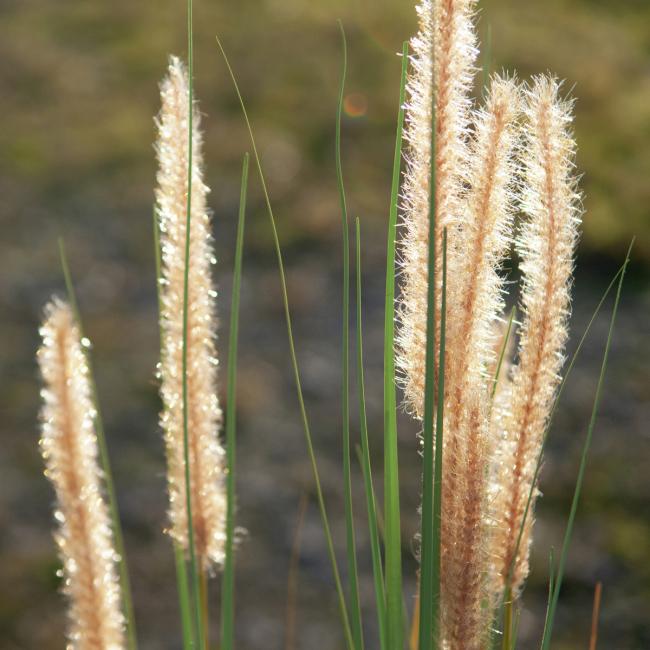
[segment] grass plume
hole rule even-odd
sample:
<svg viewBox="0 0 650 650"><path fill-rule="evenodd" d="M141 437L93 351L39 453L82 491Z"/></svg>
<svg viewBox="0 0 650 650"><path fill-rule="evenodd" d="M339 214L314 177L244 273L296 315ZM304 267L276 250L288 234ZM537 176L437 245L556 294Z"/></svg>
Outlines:
<svg viewBox="0 0 650 650"><path fill-rule="evenodd" d="M64 590L70 600L68 636L70 646L76 650L119 650L125 647L125 622L121 609L121 598L116 565L119 558L115 550L107 504L103 493L102 476L98 461L98 448L88 368L78 327L72 310L67 303L54 299L45 308L45 319L40 331L43 340L38 352L38 360L44 384L41 394L43 400L40 448L46 465L46 475L54 486L57 498L55 517L58 527L55 537L63 563Z"/></svg>
<svg viewBox="0 0 650 650"><path fill-rule="evenodd" d="M198 112L194 109L192 136L192 189L190 247L188 275L187 373L188 435L193 534L196 553L203 568L222 564L224 557L226 501L224 486L224 452L218 437L222 417L217 395L217 379L215 293L211 276L211 269L214 259L206 200L208 189L202 179L201 137ZM161 86L162 109L157 121L158 137L156 148L159 166L157 177L156 203L160 224L160 240L162 252L161 306L162 354L160 369L163 410L161 418L167 448L170 533L175 541L188 551L189 543L183 431L183 318L186 222L188 179L188 79L186 70L177 58L171 57L167 76Z"/></svg>
<svg viewBox="0 0 650 650"><path fill-rule="evenodd" d="M574 251L580 214L580 201L574 167L575 143L569 130L572 117L572 104L559 98L560 85L555 78L543 76L535 79L526 93L526 139L522 157L524 181L520 206L524 216L516 238L523 279L521 306L523 317L519 338L517 362L513 368L503 416L495 424L499 441L494 510L497 523L492 553L496 560L495 573L497 592L508 586L516 595L528 573L528 556L533 523L532 504L524 522L524 513L535 470L535 465L560 379L564 348L567 338ZM523 531L518 544L520 527Z"/></svg>

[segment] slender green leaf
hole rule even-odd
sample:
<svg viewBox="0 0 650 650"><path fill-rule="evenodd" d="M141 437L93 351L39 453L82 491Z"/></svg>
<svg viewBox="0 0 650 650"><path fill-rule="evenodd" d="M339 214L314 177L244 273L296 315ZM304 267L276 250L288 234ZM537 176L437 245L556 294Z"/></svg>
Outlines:
<svg viewBox="0 0 650 650"><path fill-rule="evenodd" d="M184 261L182 350L182 403L183 425L183 445L186 503L188 526L188 543L190 559L190 571L193 599L197 642L203 648L206 644L205 629L203 617L204 606L199 605L202 601L200 585L199 568L195 547L191 497L191 487L189 443L188 352L189 290L189 280L191 225L193 160L193 0L187 0L187 45L188 67L188 155L187 188L186 223Z"/></svg>
<svg viewBox="0 0 650 650"><path fill-rule="evenodd" d="M565 565L573 531L574 524L584 479L589 451L600 404L609 355L620 299L626 268L629 261L634 240L632 240L618 282L617 290L602 361L591 414L580 462L571 506L559 559L554 588L542 641L542 650L548 650L550 646L559 594L561 589Z"/></svg>
<svg viewBox="0 0 650 650"><path fill-rule="evenodd" d="M301 383L299 367L296 354L283 258L275 220L265 179L251 124L248 115L234 72L220 40L215 37L232 81L239 102L249 135L252 149L262 188L272 233L279 272L291 362L300 410L301 418L317 494L318 503L325 535L337 593L342 624L347 646L352 650L354 646L345 599L335 554L331 532L320 481L320 476L313 446L311 431L304 401Z"/></svg>
<svg viewBox="0 0 650 650"><path fill-rule="evenodd" d="M423 425L423 473L420 564L420 615L419 650L430 650L438 645L439 581L435 580L439 573L440 522L436 517L436 509L441 502L437 484L441 481L442 461L442 437L443 431L441 419L434 418L435 400L435 378L436 298L435 294L436 214L435 194L436 180L436 132L435 91L432 83L430 101L431 108L430 149L431 154L429 186L429 221L428 244L427 303L424 410ZM434 79L434 49L432 45L431 52L431 72ZM443 370L439 367L440 382L444 381ZM442 357L442 345L440 351Z"/></svg>
<svg viewBox="0 0 650 650"><path fill-rule="evenodd" d="M397 410L395 376L395 357L394 353L395 339L394 308L395 297L397 216L398 210L406 77L408 65L408 42L403 43L398 116L394 154L387 245L384 333L384 498L386 609L386 644L392 650L401 650L404 644L403 611L401 539L397 430Z"/></svg>
<svg viewBox="0 0 650 650"><path fill-rule="evenodd" d="M548 592L546 612L545 611L544 629L548 624L548 619L552 597L554 589L555 565L554 558L554 549L552 546L549 552L549 577Z"/></svg>
<svg viewBox="0 0 650 650"><path fill-rule="evenodd" d="M349 378L349 354L350 266L350 252L348 215L341 160L341 126L345 85L347 70L347 45L343 24L339 21L342 45L342 61L336 120L335 149L337 184L340 198L343 256L342 327L342 426L344 493L346 532L346 546L348 566L348 589L350 612L350 621L355 649L360 650L364 647L358 584L358 576L352 497L350 439Z"/></svg>
<svg viewBox="0 0 650 650"><path fill-rule="evenodd" d="M100 462L102 467L109 508L116 551L119 557L118 565L122 598L122 607L126 622L128 646L131 650L137 650L137 638L130 581L117 500L113 479L109 455L91 358L90 350L87 345L82 345L87 365L92 400L95 412L94 422L99 451ZM66 254L63 238L58 239L60 260L69 302L72 309L82 343L85 337L80 313Z"/></svg>
<svg viewBox="0 0 650 650"><path fill-rule="evenodd" d="M249 156L247 152L243 158L239 211L231 305L228 353L228 373L226 415L226 478L227 500L225 558L222 581L221 606L221 650L232 650L234 646L234 525L235 500L236 414L237 352L238 348L239 316L244 230L249 162Z"/></svg>
<svg viewBox="0 0 650 650"><path fill-rule="evenodd" d="M361 264L360 225L358 217L355 221L356 231L356 322L357 344L357 374L361 439L360 462L362 469L367 509L375 594L379 630L380 650L387 650L385 634L385 591L376 507L372 476L366 408L363 356L362 307Z"/></svg>
<svg viewBox="0 0 650 650"><path fill-rule="evenodd" d="M502 344L497 364L494 375L490 399L493 399L496 392L505 355L508 345L514 320L515 311L516 311L514 306L510 313L506 330Z"/></svg>
<svg viewBox="0 0 650 650"><path fill-rule="evenodd" d="M177 584L183 639L183 646L184 650L190 650L195 647L194 626L191 598L189 588L189 583L185 557L183 549L176 543L174 543L175 566L176 570Z"/></svg>

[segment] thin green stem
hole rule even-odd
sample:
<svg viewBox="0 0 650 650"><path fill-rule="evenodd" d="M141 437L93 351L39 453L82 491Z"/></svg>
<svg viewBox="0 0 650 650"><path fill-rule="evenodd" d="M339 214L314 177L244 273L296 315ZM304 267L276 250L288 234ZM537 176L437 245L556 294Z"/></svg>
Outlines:
<svg viewBox="0 0 650 650"><path fill-rule="evenodd" d="M433 498L432 583L432 636L434 649L439 649L441 592L440 585L441 557L442 505L443 447L445 372L446 312L447 278L447 228L443 231L442 264L442 286L440 324L440 344L439 348L437 410L435 426L435 458Z"/></svg>
<svg viewBox="0 0 650 650"><path fill-rule="evenodd" d="M406 77L408 66L408 42L403 43L399 102L391 187L391 197L387 238L384 332L384 511L385 541L386 643L391 650L402 650L404 645L402 576L401 535L397 425L397 409L395 375L395 332L394 315L395 303L397 219L398 209Z"/></svg>
<svg viewBox="0 0 650 650"><path fill-rule="evenodd" d="M222 582L221 607L221 650L233 650L234 644L234 533L235 487L236 439L236 394L239 317L244 231L249 163L249 156L247 152L243 160L238 222L230 317L230 330L228 350L228 372L226 418L226 481L227 501L225 558Z"/></svg>
<svg viewBox="0 0 650 650"><path fill-rule="evenodd" d="M301 385L300 373L294 341L286 278L282 253L274 215L259 155L247 111L233 70L220 40L215 37L232 81L242 112L247 127L268 213L279 271L284 312L288 338L291 363L294 376L302 423L317 494L318 503L327 544L328 553L333 573L337 594L344 635L349 649L353 650L354 646L344 594L325 505L316 458L313 446L312 437Z"/></svg>
<svg viewBox="0 0 650 650"><path fill-rule="evenodd" d="M427 308L423 434L423 482L421 528L421 549L419 650L430 650L438 647L439 580L435 580L439 573L440 521L436 515L436 508L440 502L440 495L436 485L441 481L442 461L442 420L434 418L436 361L435 357L436 323L435 267L436 263L436 122L434 85L432 81L430 97L431 114L430 139L429 216L427 278ZM434 48L432 43L431 52L431 76L435 79L434 60ZM442 368L439 369L440 384L444 379ZM438 400L440 409L443 400Z"/></svg>
<svg viewBox="0 0 650 650"><path fill-rule="evenodd" d="M516 308L512 307L508 320L507 328L504 337L494 375L490 399L493 400L496 392L502 367L512 330Z"/></svg>
<svg viewBox="0 0 650 650"><path fill-rule="evenodd" d="M63 238L59 237L58 241L60 260L69 301L78 328L87 365L92 400L95 412L94 423L108 502L116 551L119 557L118 566L120 581L123 613L126 621L128 646L132 650L137 650L137 637L129 574L121 524L119 516L119 511L108 449L89 347L83 344L84 335L83 326L68 262Z"/></svg>
<svg viewBox="0 0 650 650"><path fill-rule="evenodd" d="M183 639L183 646L184 650L190 650L195 647L194 626L192 607L187 572L185 556L183 549L174 541L175 569L176 567L177 584Z"/></svg>
<svg viewBox="0 0 650 650"><path fill-rule="evenodd" d="M357 373L361 438L361 444L360 463L362 468L367 509L375 594L379 630L380 650L386 650L385 618L386 614L384 577L382 567L382 561L377 519L376 502L373 485L370 455L365 393L365 385L363 360L362 302L360 225L358 217L355 221L356 243L356 321L357 343Z"/></svg>
<svg viewBox="0 0 650 650"><path fill-rule="evenodd" d="M189 406L188 383L188 342L189 320L189 279L191 228L193 160L193 0L187 0L187 39L188 61L188 151L186 222L184 261L183 310L182 347L182 404L183 426L183 447L186 503L188 527L188 541L190 560L190 571L193 595L196 632L196 638L201 647L205 647L205 636L203 614L201 602L199 570L194 537L191 495L191 477L189 443Z"/></svg>
<svg viewBox="0 0 650 650"><path fill-rule="evenodd" d="M342 432L343 456L344 495L346 530L346 545L348 569L348 592L352 633L355 649L359 650L363 649L363 637L358 585L358 577L352 496L350 437L349 376L349 345L350 335L349 331L350 289L350 252L348 215L341 160L341 128L344 94L347 69L347 44L342 23L339 21L342 46L342 55L341 74L336 117L335 150L336 172L340 203L343 253L342 330Z"/></svg>

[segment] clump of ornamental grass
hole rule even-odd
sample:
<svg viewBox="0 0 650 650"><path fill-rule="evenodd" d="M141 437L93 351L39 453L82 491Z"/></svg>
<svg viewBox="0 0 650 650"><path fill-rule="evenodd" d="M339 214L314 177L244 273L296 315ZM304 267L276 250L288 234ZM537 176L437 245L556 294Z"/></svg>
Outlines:
<svg viewBox="0 0 650 650"><path fill-rule="evenodd" d="M484 650L495 646L494 625L503 627L503 649L513 649L512 601L520 596L527 576L537 482L544 442L558 392L567 337L573 262L580 214L570 102L561 98L561 84L553 76L539 76L526 85L512 75L493 75L481 100L473 99L477 55L476 0L422 0L417 7L420 29L411 42L411 58L403 60L388 236L384 354L384 545L383 566L366 422L361 321L360 225L356 223L357 354L362 465L368 512L381 650L400 650L404 644L395 377L404 390L404 408L423 424L423 482L420 590L411 639L411 650ZM198 577L224 565L221 648L234 648L233 578L235 389L238 311L248 157L244 158L229 350L227 460L218 437L222 417L217 395L215 290L210 272L214 256L202 169L201 135L191 80L192 43L189 1L189 71L173 56L161 88L162 108L156 121L158 170L155 215L159 269L161 420L167 452L170 535L176 548L184 650L208 646L206 582ZM56 299L48 305L38 357L44 381L41 448L58 500L56 537L64 563L65 590L70 599L70 644L76 650L120 650L126 642L111 528L102 492L88 367L72 309ZM346 594L339 572L300 380L281 249L261 162L236 77L219 42L245 117L271 223L280 274L291 360L348 650L363 650L351 491L349 421L349 285L343 288L343 384L348 585ZM548 650L562 573L603 379L625 265L621 269L607 345L559 567L555 575L542 647ZM514 248L521 273L516 337L505 311L507 287L502 267ZM346 64L345 36L342 29L344 56L336 134L336 161L343 214L345 283L349 281L348 219L341 167L340 135ZM398 206L404 233L399 244L401 273L395 273ZM406 161L400 204L400 154ZM401 278L401 294L394 309L395 278ZM185 560L191 565L193 594L189 593Z"/></svg>
<svg viewBox="0 0 650 650"><path fill-rule="evenodd" d="M446 649L461 650L485 648L494 612L506 589L517 596L528 573L528 558L533 520L529 494L535 496L534 473L559 379L566 339L574 252L580 213L574 166L575 145L570 133L571 104L560 99L558 82L551 77L538 77L528 86L511 77L492 76L483 104L475 108L470 94L476 70L475 3L470 0L423 0L418 7L420 31L413 41L406 113L407 168L403 186L402 293L399 302L398 362L407 410L422 419L428 389L432 403L437 399L441 368L435 365L433 382L426 384L426 346L428 309L434 309L433 349L438 360L441 340L443 232L446 236L444 399L444 421L435 425L443 429L440 553L440 641ZM499 345L499 323L505 321L503 264L514 241L523 277L519 308L523 318L515 364L507 357L496 403L492 405ZM429 250L433 250L434 301L428 306ZM434 247L429 248L429 232L435 237ZM515 225L515 211L522 215Z"/></svg>
<svg viewBox="0 0 650 650"><path fill-rule="evenodd" d="M124 619L121 609L121 599L116 564L119 559L115 550L108 509L103 492L102 475L98 461L98 445L94 422L95 412L92 400L88 368L73 310L65 303L54 298L47 306L41 331L42 343L37 356L44 384L41 394L43 402L41 414L42 428L40 447L46 467L46 475L54 487L57 499L55 515L57 526L55 537L63 564L63 588L69 600L68 633L69 647L79 650L119 650L126 648Z"/></svg>

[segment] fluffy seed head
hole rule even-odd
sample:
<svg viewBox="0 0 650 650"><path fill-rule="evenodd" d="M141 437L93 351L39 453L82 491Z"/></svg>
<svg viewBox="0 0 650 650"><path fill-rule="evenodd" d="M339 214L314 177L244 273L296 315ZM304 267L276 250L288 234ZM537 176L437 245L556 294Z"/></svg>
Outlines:
<svg viewBox="0 0 650 650"><path fill-rule="evenodd" d="M502 415L495 421L495 434L498 438L498 469L495 485L494 516L497 522L493 547L495 590L502 591L512 565L512 589L516 594L528 574L528 559L533 519L532 509L537 491L535 487L530 509L524 521L525 509L550 412L559 382L567 333L574 252L581 209L574 164L575 143L571 133L572 104L559 98L560 85L555 78L543 76L535 79L526 96L526 138L522 161L524 174L521 207L524 216L516 240L523 279L521 301L522 321L518 349L518 361L513 369L509 388L502 401ZM523 532L519 549L514 553L523 521Z"/></svg>
<svg viewBox="0 0 650 650"><path fill-rule="evenodd" d="M454 230L455 247L451 250L448 281L453 287L448 304L445 404L445 447L443 451L443 560L441 568L443 637L452 649L482 648L491 615L485 605L489 562L487 544L488 522L485 516L488 496L487 468L490 462L489 421L490 378L486 372L493 357L495 321L502 307L501 293L502 283L498 270L510 242L513 165L513 154L517 137L516 121L519 116L519 91L515 81L496 77L493 81L484 109L474 112L475 130L468 167L469 188L464 203L463 219Z"/></svg>
<svg viewBox="0 0 650 650"><path fill-rule="evenodd" d="M431 163L431 109L433 92L436 119L435 160L436 314L440 312L442 234L445 227L449 230L449 247L453 248L453 228L460 220L467 153L468 124L471 103L469 94L475 69L474 62L477 55L475 29L472 20L476 4L475 0L422 0L417 7L420 29L411 42L411 72L408 80L405 137L408 147L406 158L407 167L403 188L403 216L404 234L400 252L402 268L402 293L398 311L399 321L397 363L405 393L405 408L418 417L422 415L425 370L428 246ZM435 328L436 350L438 346L439 317Z"/></svg>
<svg viewBox="0 0 650 650"><path fill-rule="evenodd" d="M167 77L161 85L162 108L157 121L158 137L156 149L159 166L157 177L156 201L162 250L161 325L162 334L161 393L164 408L161 417L167 450L170 534L183 548L188 549L188 522L186 506L183 410L183 306L188 178L188 142L189 92L187 74L179 59L171 57ZM198 112L194 109L193 120L192 184L190 239L187 355L188 422L189 461L191 480L190 491L196 552L205 566L222 563L224 555L225 531L224 453L218 438L221 416L217 393L217 378L215 296L211 275L211 266L214 260L206 200L208 189L202 179L201 137Z"/></svg>
<svg viewBox="0 0 650 650"><path fill-rule="evenodd" d="M117 560L106 502L102 493L101 474L98 464L98 449L94 422L95 412L92 404L87 365L74 316L68 305L56 299L47 304L45 319L40 331L42 343L37 356L44 384L41 393L43 404L41 415L42 427L40 447L46 466L46 475L54 487L57 499L55 518L57 522L55 537L63 563L64 589L70 601L68 635L70 646L76 650L120 650L125 647L120 592L115 565Z"/></svg>

